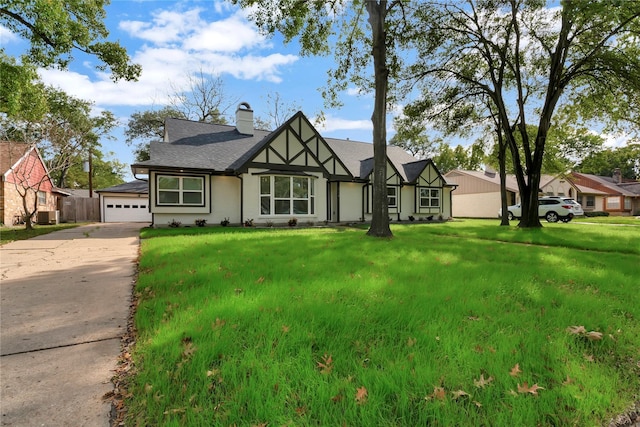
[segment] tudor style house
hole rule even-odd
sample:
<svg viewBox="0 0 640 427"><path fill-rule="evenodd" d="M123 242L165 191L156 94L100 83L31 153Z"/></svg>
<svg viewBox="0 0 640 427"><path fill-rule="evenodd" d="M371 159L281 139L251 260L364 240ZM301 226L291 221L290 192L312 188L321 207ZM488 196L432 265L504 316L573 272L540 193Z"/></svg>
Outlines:
<svg viewBox="0 0 640 427"><path fill-rule="evenodd" d="M164 226L173 221L191 226L198 219L204 219L209 224L216 224L226 219L235 225L252 219L256 224L285 223L294 218L302 223L367 221L371 219L373 144L322 137L301 111L272 132L253 129L253 112L247 103L241 103L236 112L236 126L211 124L171 118L165 121L164 140L150 145L150 160L131 165L134 176L145 175L149 183L149 206L154 226ZM451 193L455 186L447 183L431 160L418 160L398 147L387 146L387 191L390 218L395 221L424 218L451 218Z"/></svg>

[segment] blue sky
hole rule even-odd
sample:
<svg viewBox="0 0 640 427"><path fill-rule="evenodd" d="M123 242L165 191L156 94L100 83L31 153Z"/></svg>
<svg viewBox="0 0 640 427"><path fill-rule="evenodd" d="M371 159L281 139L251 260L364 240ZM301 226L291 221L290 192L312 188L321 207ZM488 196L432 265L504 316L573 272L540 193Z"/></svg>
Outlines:
<svg viewBox="0 0 640 427"><path fill-rule="evenodd" d="M167 103L167 96L185 85L187 74L199 71L217 73L224 81L226 93L231 100L249 102L256 116L266 116L267 96L277 92L285 103L302 107L303 111L311 120L322 110L326 116L325 127L317 128L325 136L371 142L371 113L373 108L372 97L368 95L357 96L357 88L350 88L341 96L345 106L338 110L325 110L319 89L327 82L327 71L333 66L333 57L301 57L296 42L284 45L279 35L269 38L260 35L255 26L247 20L245 12L224 1L148 1L114 0L106 9L107 17L105 22L110 32L109 40L118 41L126 48L132 60L142 66L142 74L139 81L113 83L107 74L96 70L97 59L74 51L74 60L66 71L52 69L40 70L42 80L76 97L94 102L96 111L103 109L112 111L119 119L122 125L114 134L116 141L102 140L103 152L115 152L114 157L127 164L133 163L132 147L125 145L123 132L129 117L133 112L159 108ZM17 55L28 46L26 42L0 28L0 38L8 54ZM236 109L234 104L227 112L231 124ZM394 134L390 128L389 138Z"/></svg>
<svg viewBox="0 0 640 427"><path fill-rule="evenodd" d="M280 35L269 38L262 36L246 16L245 12L223 0L182 1L166 0L114 0L106 9L107 17L105 22L110 32L109 40L118 41L126 48L132 60L142 66L142 74L139 81L113 83L107 74L96 70L96 58L74 51L74 60L67 71L48 69L39 71L43 81L79 98L94 102L96 111L110 110L118 117L121 125L113 134L115 141L101 140L104 153L113 152L113 157L128 165L134 161L133 148L125 144L123 132L130 116L134 112L160 108L167 104L169 95L175 92L175 88L185 88L188 74L201 71L218 75L224 80L225 93L234 103L227 111L229 123L234 122L235 102L249 102L256 116L267 117L267 95L278 93L285 104L299 106L312 121L322 111L327 119L318 129L324 136L370 142L372 138L371 114L373 109L373 99L370 94L358 95L358 87L349 87L342 95L343 107L338 110L326 110L319 89L327 83L327 71L334 66L334 57L301 57L296 41L284 46ZM0 41L8 54L18 56L29 47L27 43L0 26ZM627 140L624 136L608 136L606 145L621 146ZM397 106L388 117L388 140L394 135L392 117L402 106ZM452 144L470 145L473 138L466 141L458 139L448 140ZM127 179L133 179L127 166Z"/></svg>

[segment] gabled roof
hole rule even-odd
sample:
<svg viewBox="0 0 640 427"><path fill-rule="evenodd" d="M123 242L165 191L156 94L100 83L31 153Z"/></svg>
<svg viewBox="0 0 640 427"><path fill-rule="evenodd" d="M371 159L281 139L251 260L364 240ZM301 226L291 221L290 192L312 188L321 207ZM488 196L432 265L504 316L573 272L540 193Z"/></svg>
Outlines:
<svg viewBox="0 0 640 427"><path fill-rule="evenodd" d="M591 181L594 185L593 191L585 191L588 193L594 193L598 191L604 194L617 194L631 197L640 196L640 194L633 191L634 186L630 188L622 183L615 183L612 177L599 176L595 175L575 172L572 175L583 183Z"/></svg>
<svg viewBox="0 0 640 427"><path fill-rule="evenodd" d="M6 141L2 141L0 144L0 172L3 176L13 168L16 167L20 160L24 158L34 147L30 144Z"/></svg>
<svg viewBox="0 0 640 427"><path fill-rule="evenodd" d="M133 165L133 169L163 169L200 170L212 173L236 173L244 171L248 165L252 164L260 153L283 133L296 120L301 118L308 123L308 121L302 112L298 112L274 131L255 130L253 135L240 134L235 126L204 123L181 119L168 118L165 122L165 133L163 142L150 143L150 159ZM373 168L373 144L333 138L322 138L309 122L312 129L349 173L348 180L368 180ZM387 145L387 158L392 167L396 170L404 182L413 182L426 166L427 160L419 161L399 147Z"/></svg>
<svg viewBox="0 0 640 427"><path fill-rule="evenodd" d="M325 140L332 149L344 163L354 177L361 179L367 179L373 169L373 144L365 142L361 142L331 138L325 138ZM401 148L396 146L387 146L387 157L389 161L398 171L405 181L409 181L403 166L406 163L414 162L417 160Z"/></svg>

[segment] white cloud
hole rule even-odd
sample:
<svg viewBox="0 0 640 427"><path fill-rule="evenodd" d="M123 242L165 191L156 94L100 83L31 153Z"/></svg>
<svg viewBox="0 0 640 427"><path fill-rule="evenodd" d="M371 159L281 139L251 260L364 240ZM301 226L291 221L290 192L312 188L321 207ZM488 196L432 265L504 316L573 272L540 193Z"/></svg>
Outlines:
<svg viewBox="0 0 640 427"><path fill-rule="evenodd" d="M604 145L605 147L618 148L626 146L630 138L629 135L623 134L609 134L603 133L598 135L605 139ZM592 133L598 134L596 131Z"/></svg>
<svg viewBox="0 0 640 427"><path fill-rule="evenodd" d="M373 129L371 120L352 120L344 119L330 115L326 115L323 123L316 126L319 132L329 132L351 130L365 130L369 131ZM313 123L315 123L315 117L309 120Z"/></svg>
<svg viewBox="0 0 640 427"><path fill-rule="evenodd" d="M238 14L235 14L226 19L208 23L199 28L184 40L183 45L184 49L199 51L228 52L237 52L246 48L265 47L266 38L258 33L257 29Z"/></svg>
<svg viewBox="0 0 640 427"><path fill-rule="evenodd" d="M132 37L141 39L155 44L164 45L171 43L180 42L184 37L206 24L199 17L201 10L196 8L185 12L169 11L157 11L152 14L153 18L151 22L137 21L123 21L119 23L119 28L127 32Z"/></svg>
<svg viewBox="0 0 640 427"><path fill-rule="evenodd" d="M280 74L280 67L292 64L298 60L297 56L288 54L286 55L278 53L265 56L257 56L249 55L242 57L218 55L204 56L215 70L220 73L228 73L238 79L251 80L264 80L275 83L279 83L283 80Z"/></svg>
<svg viewBox="0 0 640 427"><path fill-rule="evenodd" d="M10 30L5 27L1 25L0 26L0 39L1 43L3 46L9 43L10 42L14 42L19 40L19 37Z"/></svg>
<svg viewBox="0 0 640 427"><path fill-rule="evenodd" d="M96 73L91 63L84 64L85 70L73 71L39 70L44 82L55 86L78 98L91 100L102 106L131 106L164 105L167 101L167 94L172 91L171 86L182 87L188 73L198 70L219 75L226 73L240 80L252 80L279 83L283 80L281 69L298 61L297 55L265 52L270 46L253 25L243 18L241 12L236 12L220 20L207 23L200 17L202 10L195 8L182 13L171 10L155 11L149 21L122 21L119 26L134 38L143 39L146 43L138 48L129 50L133 62L142 65L142 74L137 82L120 81L115 85L106 73ZM240 51L250 51L244 55Z"/></svg>

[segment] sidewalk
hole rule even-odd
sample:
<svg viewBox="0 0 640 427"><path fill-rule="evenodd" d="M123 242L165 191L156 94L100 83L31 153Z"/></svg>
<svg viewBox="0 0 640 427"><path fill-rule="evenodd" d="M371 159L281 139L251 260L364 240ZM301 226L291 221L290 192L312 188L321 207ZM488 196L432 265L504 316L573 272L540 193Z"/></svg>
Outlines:
<svg viewBox="0 0 640 427"><path fill-rule="evenodd" d="M0 409L2 426L109 426L109 406L101 398L114 387L110 382L120 350L120 337L125 333L139 244L139 231L145 223L101 223L60 231L28 240L9 243L0 248Z"/></svg>

